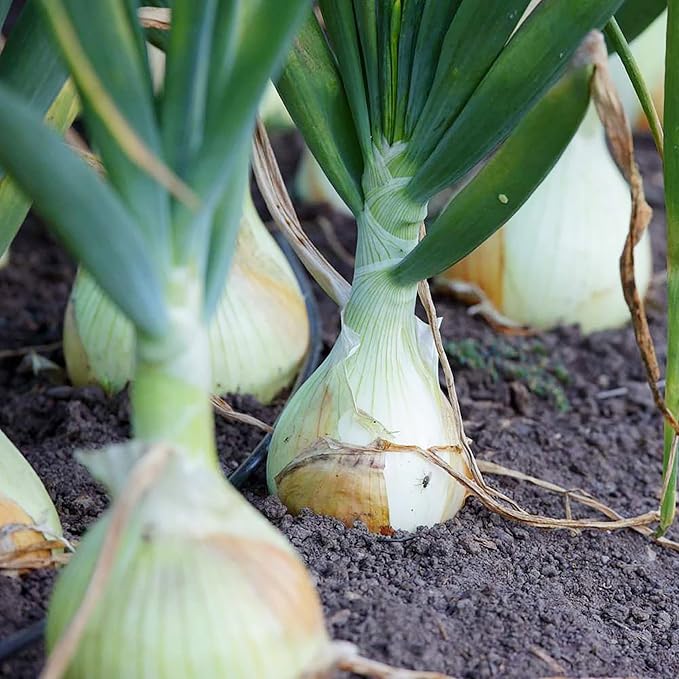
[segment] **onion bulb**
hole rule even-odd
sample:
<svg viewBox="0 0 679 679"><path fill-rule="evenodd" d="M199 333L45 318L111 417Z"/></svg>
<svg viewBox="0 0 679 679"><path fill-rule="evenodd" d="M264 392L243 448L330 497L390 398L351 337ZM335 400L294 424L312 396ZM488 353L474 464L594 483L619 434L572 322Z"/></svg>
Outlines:
<svg viewBox="0 0 679 679"><path fill-rule="evenodd" d="M47 645L53 650L80 608L102 550L107 531L114 531L114 513L125 506L127 515L120 528L99 596L91 607L73 655L68 660L67 679L116 679L184 679L190 677L205 679L293 679L321 676L334 659L333 649L325 628L321 603L306 569L288 542L223 479L221 475L179 453L168 451L164 463L158 466L153 479L133 503L128 489L138 483L139 461L145 447L138 442L116 446L82 457L94 476L105 483L115 502L86 535L71 561L59 576L48 608Z"/></svg>
<svg viewBox="0 0 679 679"><path fill-rule="evenodd" d="M0 431L0 555L7 558L16 553L18 558L11 563L19 564L23 561L20 553L24 553L28 560L48 558L51 552L50 548L40 549L41 544L61 537L62 531L57 512L44 486L35 472L23 456L2 431Z"/></svg>
<svg viewBox="0 0 679 679"><path fill-rule="evenodd" d="M304 357L308 345L309 327L304 299L289 263L257 214L248 191L235 254L223 294L210 326L210 345L214 391L218 393L237 392L254 394L261 402L268 402L292 381ZM118 310L85 271L80 269L68 303L64 325L64 351L69 377L75 385L99 384L109 393L119 392L131 378L134 370L134 339L132 325Z"/></svg>
<svg viewBox="0 0 679 679"><path fill-rule="evenodd" d="M458 283L472 284L481 290L497 311L512 322L545 329L561 324L579 324L585 333L617 327L627 322L630 317L623 295L620 279L619 260L629 227L631 208L629 188L607 149L604 132L592 103L581 126L549 175L511 219L480 247L438 278L438 283L459 289ZM644 294L649 284L652 271L650 239L646 233L635 249L635 272L640 294Z"/></svg>
<svg viewBox="0 0 679 679"><path fill-rule="evenodd" d="M372 531L389 534L395 529L412 530L421 525L432 525L452 517L464 503L465 489L446 472L426 460L421 451L431 451L462 474L467 473L455 412L439 387L437 355L430 328L414 315L417 286L396 287L380 262L369 261L373 253L390 255L392 246L412 250L418 239L399 239L387 233L367 210L359 215L359 243L351 295L343 313L341 334L325 361L291 398L278 421L270 445L267 467L268 486L294 514L306 506L319 513L334 516L348 525L359 519ZM419 210L412 223L423 218Z"/></svg>

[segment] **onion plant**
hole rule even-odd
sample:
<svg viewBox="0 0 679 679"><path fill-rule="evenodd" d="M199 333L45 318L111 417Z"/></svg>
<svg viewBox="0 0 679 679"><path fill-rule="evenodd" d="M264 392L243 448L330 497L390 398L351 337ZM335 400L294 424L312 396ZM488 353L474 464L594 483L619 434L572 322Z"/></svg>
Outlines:
<svg viewBox="0 0 679 679"><path fill-rule="evenodd" d="M501 314L500 322L510 325L521 324L547 329L563 323L579 325L585 333L619 326L631 320L620 283L619 258L628 233L632 207L628 185L607 148L605 133L594 104L590 104L588 111L576 134L547 178L517 213L485 243L438 279L441 285L483 301L481 308ZM634 249L637 287L643 298L650 282L652 269L650 236L646 233ZM658 60L663 58L662 42L656 38L666 23L662 14L633 42L655 40L647 56L655 56L656 65L646 63L647 70L657 78ZM639 117L638 99L623 68L617 78L624 88L623 104L635 118ZM653 5L642 18L650 21L663 5ZM617 54L610 58L611 67L622 68ZM627 31L639 29L640 19L632 26L626 25Z"/></svg>
<svg viewBox="0 0 679 679"><path fill-rule="evenodd" d="M549 330L561 324L576 324L586 333L618 327L630 321L630 315L620 283L619 259L628 231L632 207L628 185L607 148L605 133L594 105L590 104L588 111L576 134L549 175L517 213L497 232L463 260L437 278L437 284L469 299L501 324L508 327L525 325ZM647 232L635 249L635 265L637 285L641 295L645 295L651 279L652 259L650 236Z"/></svg>
<svg viewBox="0 0 679 679"><path fill-rule="evenodd" d="M265 0L199 2L175 0L167 48L167 78L162 92L154 96L144 40L137 18L137 3L120 0L44 0L38 3L77 87L87 133L106 170L103 179L42 122L42 112L4 82L0 84L0 164L134 328L135 363L131 402L134 443L103 452L88 463L97 477L106 482L116 502L89 532L57 583L48 619L48 645L55 648L43 676L94 677L294 677L313 674L328 662L329 645L318 598L303 567L285 540L228 485L219 472L213 429L208 327L222 292L241 214L254 118L262 92L305 10L305 2Z"/></svg>
<svg viewBox="0 0 679 679"><path fill-rule="evenodd" d="M353 283L348 299L341 299L343 325L339 338L325 362L288 403L274 431L268 462L268 484L294 512L306 506L349 523L361 518L373 531L408 529L450 518L463 504L465 493L460 485L417 452L428 448L460 473L468 473L465 438L456 401L449 403L440 391L436 353L431 332L413 315L419 282L446 269L481 243L514 214L552 166L582 120L588 106L590 67L582 53L570 60L588 31L602 27L623 3L615 0L573 3L568 0L544 0L525 18L528 0L491 3L480 13L474 0L443 2L376 2L320 0L318 13L308 16L277 85L283 101L325 174L356 218L358 239ZM441 189L457 185L457 196L429 227L427 236L418 244L420 227L430 201Z"/></svg>
<svg viewBox="0 0 679 679"><path fill-rule="evenodd" d="M250 393L266 404L292 382L306 354L309 342L309 324L303 296L291 267L282 251L261 220L252 201L248 185L244 198L244 208L232 263L226 283L209 326L209 341L213 392L218 394L233 393ZM75 385L98 384L109 394L119 392L134 376L134 328L85 270L79 270L70 296L64 320L63 349L69 378Z"/></svg>
<svg viewBox="0 0 679 679"><path fill-rule="evenodd" d="M280 248L259 217L250 195L249 182L246 182L243 213L230 273L210 324L209 334L213 389L217 394L236 393L251 394L267 404L294 379L309 346L309 324L304 299L292 269ZM77 275L69 298L64 321L63 346L68 377L74 385L98 384L109 394L117 393L132 379L134 370L134 328L86 271L82 268ZM289 125L289 117L273 85L269 82L259 108L259 115L275 129ZM165 74L165 53L147 42L154 91L162 90Z"/></svg>

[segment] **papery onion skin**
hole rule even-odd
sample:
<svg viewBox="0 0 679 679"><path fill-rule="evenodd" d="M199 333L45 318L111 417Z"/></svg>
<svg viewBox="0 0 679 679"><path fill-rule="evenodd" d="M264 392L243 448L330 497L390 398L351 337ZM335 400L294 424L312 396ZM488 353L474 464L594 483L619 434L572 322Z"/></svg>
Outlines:
<svg viewBox="0 0 679 679"><path fill-rule="evenodd" d="M35 522L20 506L4 495L0 494L0 555L10 553L14 551L36 546L45 542L45 536L40 532L34 529ZM32 558L45 559L49 557L50 549L31 551ZM1 534L11 526L20 526L26 525L26 529L13 529L5 534Z"/></svg>
<svg viewBox="0 0 679 679"><path fill-rule="evenodd" d="M40 479L28 462L4 433L0 430L0 553L5 553L35 545L50 539L61 537L62 531L59 517L53 503ZM50 554L49 550L39 550L31 554L37 559L47 558ZM11 527L18 524L27 526L26 530L15 530Z"/></svg>

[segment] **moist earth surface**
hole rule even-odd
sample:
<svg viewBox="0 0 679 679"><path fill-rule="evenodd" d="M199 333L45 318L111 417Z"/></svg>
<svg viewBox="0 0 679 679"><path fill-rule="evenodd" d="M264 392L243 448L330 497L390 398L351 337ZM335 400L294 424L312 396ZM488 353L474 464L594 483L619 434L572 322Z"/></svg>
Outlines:
<svg viewBox="0 0 679 679"><path fill-rule="evenodd" d="M369 534L361 524L348 529L336 521L305 511L293 518L276 498L268 497L261 472L244 489L245 496L288 536L307 564L321 593L331 636L356 643L364 655L409 668L436 670L460 677L505 677L590 676L679 677L679 556L632 531L551 531L534 529L498 517L471 498L457 518L438 526L388 538ZM627 516L657 507L661 469L661 421L654 408L630 327L584 336L573 326L531 336L501 336L455 301L437 292L435 300L455 375L462 411L476 456L594 496ZM33 465L53 497L69 539L76 541L107 505L106 495L73 458L73 451L122 440L130 434L127 394L108 399L97 387L74 389L65 380L60 342L62 318L75 267L34 218L29 218L12 248L11 264L0 272L0 425ZM639 155L654 216L652 227L655 275L647 307L661 362L665 355L664 219L661 169L648 139L639 139ZM0 576L0 639L43 618L55 575L50 569L15 578ZM350 266L332 251L327 225L347 249L353 250L353 222L318 206L297 206L308 233L346 276ZM508 478L488 476L489 481L532 512L562 517L566 511L564 497ZM219 454L225 471L231 472L256 444L262 433L246 424L217 421ZM36 678L43 663L44 647L40 643L0 663L0 676L21 679ZM283 396L266 408L245 395L229 398L236 408L272 423L284 403ZM317 289L326 352L337 334L339 319L333 304ZM288 134L277 140L285 177L292 177L300 142ZM576 518L593 515L572 501L571 509Z"/></svg>

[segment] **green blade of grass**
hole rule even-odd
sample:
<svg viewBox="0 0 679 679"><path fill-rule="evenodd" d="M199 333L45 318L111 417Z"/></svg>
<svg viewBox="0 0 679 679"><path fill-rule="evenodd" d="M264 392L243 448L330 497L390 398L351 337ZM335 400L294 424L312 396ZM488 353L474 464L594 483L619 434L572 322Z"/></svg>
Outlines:
<svg viewBox="0 0 679 679"><path fill-rule="evenodd" d="M405 259L393 269L393 278L401 285L411 284L442 272L468 254L505 223L522 205L552 168L577 129L587 109L589 98L590 67L582 67L563 78L525 117L505 143L461 192L457 195L429 228L426 236Z"/></svg>
<svg viewBox="0 0 679 679"><path fill-rule="evenodd" d="M649 124L658 151L662 159L664 154L663 129L650 92L644 81L638 66L625 37L617 21L613 18L608 23L605 30L605 35L618 54L628 74Z"/></svg>
<svg viewBox="0 0 679 679"><path fill-rule="evenodd" d="M675 67L679 60L679 0L668 0L668 11L665 86L665 107L664 111L665 147L664 174L667 223L668 335L665 398L668 407L675 417L679 414L679 70ZM662 499L661 510L660 533L665 532L673 522L676 514L677 474L678 461L675 456L674 465L669 465L674 431L666 423L664 437L663 475L666 491Z"/></svg>
<svg viewBox="0 0 679 679"><path fill-rule="evenodd" d="M148 252L148 248L132 216L110 187L65 144L58 135L43 124L41 116L7 87L0 85L0 162L24 193L32 198L36 209L52 226L66 247L95 277L102 288L139 329L151 335L160 335L167 323L160 279Z"/></svg>
<svg viewBox="0 0 679 679"><path fill-rule="evenodd" d="M442 189L458 180L470 170L489 152L505 139L529 109L556 80L585 36L591 29L603 27L622 4L622 0L591 0L576 4L569 0L543 0L516 32L481 82L456 120L429 157L420 168L407 189L409 196L415 201L425 201Z"/></svg>
<svg viewBox="0 0 679 679"><path fill-rule="evenodd" d="M363 199L361 184L363 171L363 159L347 98L332 55L314 15L310 13L297 37L277 84L277 88L290 114L316 159L343 200L355 214L362 209Z"/></svg>
<svg viewBox="0 0 679 679"><path fill-rule="evenodd" d="M626 0L622 7L615 13L615 18L627 40L632 41L645 30L648 25L664 11L667 9L667 0Z"/></svg>

